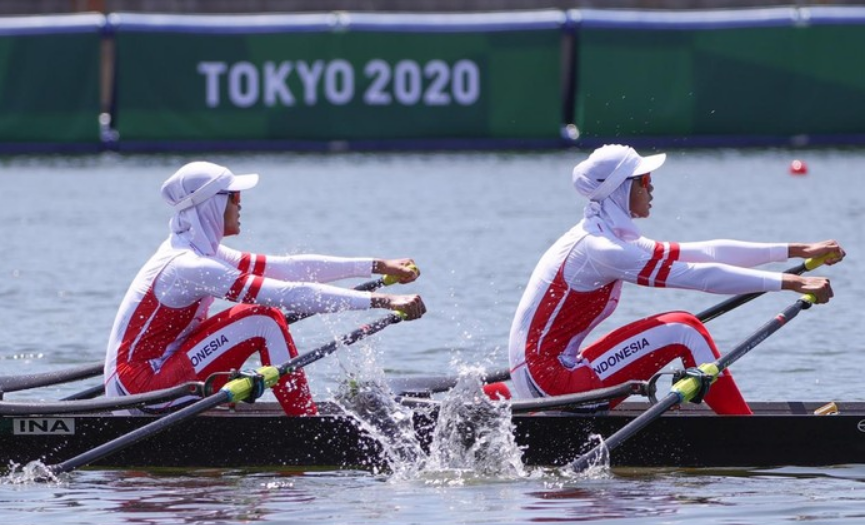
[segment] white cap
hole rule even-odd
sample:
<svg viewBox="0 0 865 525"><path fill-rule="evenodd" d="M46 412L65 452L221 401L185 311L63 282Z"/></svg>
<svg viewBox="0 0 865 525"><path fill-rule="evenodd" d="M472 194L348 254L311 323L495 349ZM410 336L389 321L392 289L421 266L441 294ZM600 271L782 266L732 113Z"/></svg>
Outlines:
<svg viewBox="0 0 865 525"><path fill-rule="evenodd" d="M572 175L572 181L578 192L594 201L601 201L607 197L628 178L640 176L654 171L662 166L666 158L666 154L659 154L643 157L638 154L633 148L622 145L604 145L596 150L586 159L575 166Z"/></svg>
<svg viewBox="0 0 865 525"><path fill-rule="evenodd" d="M227 168L210 162L199 161L185 164L163 183L161 190L162 196L177 212L194 206L208 199L221 192L235 192L250 189L257 185L259 178L259 174L234 174Z"/></svg>
<svg viewBox="0 0 865 525"><path fill-rule="evenodd" d="M632 177L644 175L655 171L663 165L666 159L666 153L662 153L644 157L640 157L640 162L633 172Z"/></svg>

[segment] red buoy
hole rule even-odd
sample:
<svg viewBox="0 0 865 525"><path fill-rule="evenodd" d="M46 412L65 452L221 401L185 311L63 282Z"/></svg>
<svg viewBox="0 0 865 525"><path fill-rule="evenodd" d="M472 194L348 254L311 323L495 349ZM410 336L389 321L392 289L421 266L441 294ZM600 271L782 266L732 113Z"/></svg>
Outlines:
<svg viewBox="0 0 865 525"><path fill-rule="evenodd" d="M807 166L802 160L796 159L791 162L789 170L791 174L796 175L803 175L807 174L808 170Z"/></svg>

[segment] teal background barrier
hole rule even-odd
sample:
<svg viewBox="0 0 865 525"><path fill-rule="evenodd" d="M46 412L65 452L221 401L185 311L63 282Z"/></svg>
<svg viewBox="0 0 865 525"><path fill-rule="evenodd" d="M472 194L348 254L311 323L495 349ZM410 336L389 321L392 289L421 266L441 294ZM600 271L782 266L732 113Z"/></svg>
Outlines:
<svg viewBox="0 0 865 525"><path fill-rule="evenodd" d="M865 42L865 7L826 7L816 6L713 11L659 11L589 10L443 14L330 13L279 15L144 15L125 13L0 18L0 151L235 149L513 148L584 146L611 141L681 145L865 144L865 69L860 64ZM110 110L110 128L99 117Z"/></svg>
<svg viewBox="0 0 865 525"><path fill-rule="evenodd" d="M363 144L510 141L558 143L563 119L561 108L561 27L565 19L563 12L460 15L400 15L342 14L222 17L216 16L159 16L119 14L109 16L116 47L116 126L122 147L133 143L212 144L262 143L343 141Z"/></svg>
<svg viewBox="0 0 865 525"><path fill-rule="evenodd" d="M100 149L101 145L98 118L100 111L100 55L101 35L105 19L102 15L86 14L12 18L0 18L0 150L7 151Z"/></svg>
<svg viewBox="0 0 865 525"><path fill-rule="evenodd" d="M577 125L582 140L607 141L625 138L684 139L680 142L752 143L789 141L801 145L812 141L841 142L865 135L865 68L859 67L865 44L865 9L807 9L779 8L758 10L666 13L594 11L588 10L570 13L578 26L575 48L576 61L573 123Z"/></svg>

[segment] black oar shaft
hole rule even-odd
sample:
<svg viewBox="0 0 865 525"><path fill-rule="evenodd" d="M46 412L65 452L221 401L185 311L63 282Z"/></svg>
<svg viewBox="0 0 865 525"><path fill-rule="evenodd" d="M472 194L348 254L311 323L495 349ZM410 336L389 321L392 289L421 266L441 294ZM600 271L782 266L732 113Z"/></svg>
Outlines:
<svg viewBox="0 0 865 525"><path fill-rule="evenodd" d="M514 414L546 410L567 410L586 405L626 397L637 394L646 395L646 382L636 380L632 380L611 386L578 393L557 396L515 400L511 402L511 410Z"/></svg>
<svg viewBox="0 0 865 525"><path fill-rule="evenodd" d="M810 308L812 301L803 298L798 300L765 324L758 330L735 348L726 354L720 357L715 363L720 372L724 370L790 321L797 316L802 309Z"/></svg>
<svg viewBox="0 0 865 525"><path fill-rule="evenodd" d="M176 424L217 406L230 400L228 392L220 390L220 391L191 405L158 419L131 432L65 461L49 466L48 469L55 474L68 472L94 462L128 447L140 441L158 433Z"/></svg>
<svg viewBox="0 0 865 525"><path fill-rule="evenodd" d="M455 387L459 379L457 376L417 376L413 377L403 377L393 378L387 381L390 387L397 395L413 394L422 392L427 393L438 393L447 391ZM506 381L510 379L510 370L506 368L483 374L480 379L483 383L488 384Z"/></svg>
<svg viewBox="0 0 865 525"><path fill-rule="evenodd" d="M695 315L700 321L704 323L714 319L725 313L749 302L756 298L765 294L767 292L753 292L732 297L713 306ZM799 275L822 264L822 260L814 260L810 259L805 262L801 263L786 270L782 273Z"/></svg>
<svg viewBox="0 0 865 525"><path fill-rule="evenodd" d="M70 369L53 372L15 376L0 377L0 393L5 392L11 392L44 386L80 380L95 376L103 373L104 362L98 362L90 364L78 366Z"/></svg>
<svg viewBox="0 0 865 525"><path fill-rule="evenodd" d="M636 434L671 408L679 403L678 394L670 393L623 427L587 452L576 459L569 465L575 470L579 472L586 470L592 465L598 463L606 451L612 451L629 438Z"/></svg>
<svg viewBox="0 0 865 525"><path fill-rule="evenodd" d="M672 388L670 393L639 416L571 463L575 470L582 471L598 461L603 455L604 451L612 451L662 415L672 407L695 398L702 386L700 380L695 377L688 377L677 382ZM713 376L713 380L726 368L743 356L792 319L803 309L810 307L814 300L812 296L804 296L761 327L753 334L728 353L711 363L700 365L700 370Z"/></svg>
<svg viewBox="0 0 865 525"><path fill-rule="evenodd" d="M349 345L359 340L377 332L387 326L401 321L403 317L397 314L393 314L358 328L348 334L346 334L327 344L314 350L299 356L278 367L281 376L288 373L294 369L301 368L335 351L342 346Z"/></svg>
<svg viewBox="0 0 865 525"><path fill-rule="evenodd" d="M353 287L353 290L358 291L365 291L372 292L384 286L388 286L397 282L395 277L388 275L386 275L378 279L365 282ZM314 313L304 313L290 312L285 314L286 321L291 324L315 315Z"/></svg>
<svg viewBox="0 0 865 525"><path fill-rule="evenodd" d="M191 396L199 399L202 395L204 383L196 382L188 382L173 387L136 394L112 397L104 397L97 399L64 399L54 402L8 402L0 401L0 415L23 415L84 413L101 412L134 407L139 408Z"/></svg>

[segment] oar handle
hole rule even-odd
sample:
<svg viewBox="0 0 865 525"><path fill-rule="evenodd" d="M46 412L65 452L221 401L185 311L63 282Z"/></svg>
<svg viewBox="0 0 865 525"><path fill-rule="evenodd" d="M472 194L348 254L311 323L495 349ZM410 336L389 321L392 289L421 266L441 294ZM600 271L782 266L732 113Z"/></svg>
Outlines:
<svg viewBox="0 0 865 525"><path fill-rule="evenodd" d="M395 284L400 283L400 279L397 275L388 274L383 276L380 280L384 286L389 286ZM411 264L407 267L412 270L415 274L419 274L419 269L415 264Z"/></svg>
<svg viewBox="0 0 865 525"><path fill-rule="evenodd" d="M828 253L821 256L814 258L809 258L804 261L801 265L803 267L802 271L796 272L796 273L800 274L806 271L811 271L821 266L829 259L838 255L834 253Z"/></svg>

